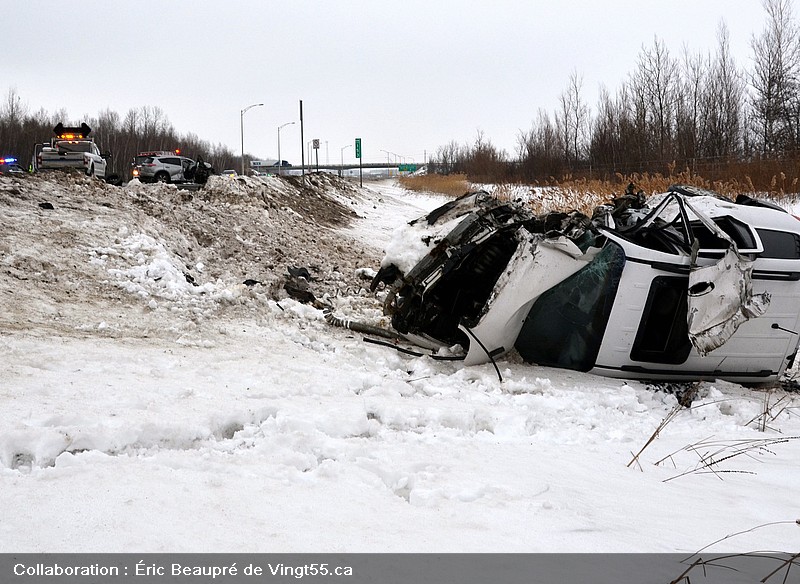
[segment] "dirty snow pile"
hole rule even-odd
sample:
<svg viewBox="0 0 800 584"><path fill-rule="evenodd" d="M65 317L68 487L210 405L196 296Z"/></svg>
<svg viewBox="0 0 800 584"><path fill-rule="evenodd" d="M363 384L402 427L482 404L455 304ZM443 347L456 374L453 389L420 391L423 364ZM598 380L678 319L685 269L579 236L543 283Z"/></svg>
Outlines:
<svg viewBox="0 0 800 584"><path fill-rule="evenodd" d="M800 551L800 464L800 398L779 388L754 389L723 382L702 382L691 408L680 407L667 388L527 365L512 355L499 361L502 383L492 368L408 356L326 323L319 308L286 295L287 268L307 269L310 291L342 316L385 327L381 291L372 294L364 277L378 268L397 228L441 204L441 198L411 194L390 181L358 187L330 176L254 179L216 178L195 193L166 185L110 186L81 176L0 177L0 312L0 552L694 552L710 545L708 551Z"/></svg>

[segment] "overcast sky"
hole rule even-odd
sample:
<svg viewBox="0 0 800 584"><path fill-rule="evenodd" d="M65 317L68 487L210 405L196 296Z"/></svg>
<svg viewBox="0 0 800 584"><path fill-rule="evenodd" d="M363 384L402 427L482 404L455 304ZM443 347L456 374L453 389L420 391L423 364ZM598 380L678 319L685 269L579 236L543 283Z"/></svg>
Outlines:
<svg viewBox="0 0 800 584"><path fill-rule="evenodd" d="M473 143L478 133L513 156L520 130L529 130L540 108L552 113L574 70L583 80L584 99L594 110L598 88L603 84L614 93L633 70L643 46L651 47L656 37L665 42L672 56L679 56L685 46L693 53L715 50L718 25L724 21L730 32L732 52L739 66L750 66L752 36L763 31L765 14L760 0L397 0L188 0L80 0L0 0L0 37L2 41L1 96L13 87L31 110L66 111L75 123L108 107L123 116L131 108L159 105L179 134L193 133L210 142L228 145L236 154L241 151L240 112L250 104L263 103L244 114L244 149L258 158L277 158L277 126L295 121L281 130L281 158L300 163L299 101L303 100L305 141L320 139L319 162L353 161L353 139L362 138L364 161L383 161L389 152L417 162L448 142Z"/></svg>

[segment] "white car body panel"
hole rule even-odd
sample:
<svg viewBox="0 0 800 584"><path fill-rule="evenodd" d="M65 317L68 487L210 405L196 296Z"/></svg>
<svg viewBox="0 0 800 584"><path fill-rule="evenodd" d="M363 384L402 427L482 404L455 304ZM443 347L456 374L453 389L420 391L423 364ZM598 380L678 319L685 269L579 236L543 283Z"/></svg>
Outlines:
<svg viewBox="0 0 800 584"><path fill-rule="evenodd" d="M403 337L433 350L452 349L456 340L464 346L465 365L488 363L514 347L526 362L622 378L683 381L720 378L738 382L761 383L777 381L797 355L800 324L800 221L786 212L751 199L740 204L700 193L690 187L672 187L670 193L628 206L601 209L589 223L562 213L548 224L549 216L534 216L521 205L515 219L513 206L470 194L428 216L428 222L412 222L414 238L426 230L437 235L439 244L406 273L387 271L381 282L394 278L387 306L394 327ZM566 230L559 238L553 224Z"/></svg>

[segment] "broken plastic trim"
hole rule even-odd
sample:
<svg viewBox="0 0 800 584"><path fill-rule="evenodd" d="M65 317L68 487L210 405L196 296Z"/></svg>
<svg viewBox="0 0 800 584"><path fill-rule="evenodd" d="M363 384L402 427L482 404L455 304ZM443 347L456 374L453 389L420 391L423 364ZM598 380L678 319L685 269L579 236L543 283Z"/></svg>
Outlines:
<svg viewBox="0 0 800 584"><path fill-rule="evenodd" d="M363 340L364 342L392 348L401 353L417 357L430 357L431 359L445 361L462 361L465 357L462 355L454 355L450 356L446 355L439 355L432 352L423 352L418 350L414 350L386 341L364 337Z"/></svg>

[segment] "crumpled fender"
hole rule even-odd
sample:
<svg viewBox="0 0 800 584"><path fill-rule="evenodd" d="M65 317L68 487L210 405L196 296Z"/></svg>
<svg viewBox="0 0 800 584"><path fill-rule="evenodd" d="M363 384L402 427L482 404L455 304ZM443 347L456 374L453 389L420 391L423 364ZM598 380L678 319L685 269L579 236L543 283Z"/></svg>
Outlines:
<svg viewBox="0 0 800 584"><path fill-rule="evenodd" d="M689 274L687 323L690 341L701 356L705 356L725 343L736 331L743 322L763 315L769 306L770 296L768 292L754 296L752 290L753 261L744 257L740 254L734 241L709 218L694 208L684 198L684 204L715 234L728 242L729 246L723 257L716 263L705 266L696 266L697 247L692 252L692 267Z"/></svg>
<svg viewBox="0 0 800 584"><path fill-rule="evenodd" d="M689 276L688 301L688 331L691 343L703 357L725 343L735 332L743 322L762 315L767 311L771 296L766 292L753 296L752 291L752 276L753 262L740 256L735 248L731 247L717 263L707 266L692 269Z"/></svg>

